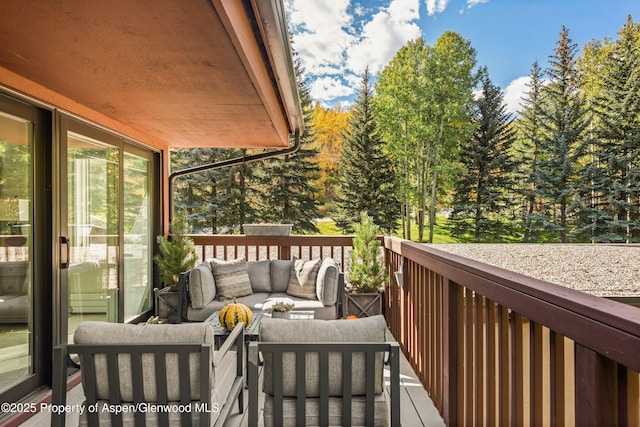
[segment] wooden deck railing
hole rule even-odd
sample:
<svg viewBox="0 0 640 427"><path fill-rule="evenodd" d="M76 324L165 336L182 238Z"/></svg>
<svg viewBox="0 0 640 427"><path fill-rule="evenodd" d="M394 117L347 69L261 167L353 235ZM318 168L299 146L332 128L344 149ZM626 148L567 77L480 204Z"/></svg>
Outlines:
<svg viewBox="0 0 640 427"><path fill-rule="evenodd" d="M248 260L281 259L289 259L293 256L303 259L330 257L334 259L344 270L350 266L350 260L349 255L352 248L352 236L256 236L234 235L192 235L200 260L215 258L226 260L243 257Z"/></svg>
<svg viewBox="0 0 640 427"><path fill-rule="evenodd" d="M385 238L385 254L389 271L403 270L402 288L397 284L393 274L386 292L386 314L389 327L448 425L553 425L602 426L607 425L640 426L640 309L592 296L443 252L430 247L395 238Z"/></svg>

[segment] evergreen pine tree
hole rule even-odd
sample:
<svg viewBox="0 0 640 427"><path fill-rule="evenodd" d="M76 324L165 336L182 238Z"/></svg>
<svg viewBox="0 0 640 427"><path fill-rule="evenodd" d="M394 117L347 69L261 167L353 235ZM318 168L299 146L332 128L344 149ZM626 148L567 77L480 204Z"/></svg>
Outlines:
<svg viewBox="0 0 640 427"><path fill-rule="evenodd" d="M211 170L183 176L176 181L175 192L175 201L176 210L185 210L188 216L188 221L194 232L219 233L238 232L242 223L253 222L255 213L249 201L253 199L253 191L251 185L254 166L250 164L243 164L237 166ZM195 166L205 165L246 155L246 150L232 149L221 149L197 148L172 150L171 155L172 171Z"/></svg>
<svg viewBox="0 0 640 427"><path fill-rule="evenodd" d="M530 80L527 85L528 89L523 100L523 108L519 122L520 140L519 153L521 158L519 174L523 184L520 190L523 197L523 210L522 215L524 232L523 239L525 243L539 239L541 230L539 218L540 205L536 197L536 174L539 158L539 148L542 130L541 119L541 111L543 100L542 90L543 86L543 72L536 60L531 68Z"/></svg>
<svg viewBox="0 0 640 427"><path fill-rule="evenodd" d="M314 233L318 230L313 220L319 216L318 203L314 196L320 191L313 183L319 178L320 171L317 161L317 150L312 147L314 139L314 131L312 121L312 105L308 89L303 78L303 71L298 61L295 63L300 97L304 114L305 131L300 140L300 149L289 156L269 159L259 164L259 170L256 177L257 197L257 219L264 222L283 223L293 223L293 231L297 233Z"/></svg>
<svg viewBox="0 0 640 427"><path fill-rule="evenodd" d="M349 277L349 281L352 289L356 292L376 292L385 284L387 275L384 261L380 248L380 242L378 238L380 230L373 220L366 212L362 212L360 216L360 222L354 225L355 231L353 241L353 249L350 254L352 264L352 268Z"/></svg>
<svg viewBox="0 0 640 427"><path fill-rule="evenodd" d="M455 190L452 216L453 232L458 235L471 234L475 242L503 240L510 233L503 217L510 211L512 203L509 194L513 187L513 179L514 163L511 157L511 147L515 139L515 134L512 124L512 115L506 111L502 91L491 82L485 69L481 74L482 94L477 105L477 111L474 118L477 128L469 143L462 149L461 159L465 167L465 172L458 181Z"/></svg>
<svg viewBox="0 0 640 427"><path fill-rule="evenodd" d="M351 111L338 165L338 179L336 223L341 230L350 233L353 229L353 223L358 221L361 212L367 212L375 224L385 231L390 232L396 229L400 214L396 188L396 181L392 159L385 153L384 144L379 135L374 116L372 104L372 95L368 68L363 74L359 95Z"/></svg>
<svg viewBox="0 0 640 427"><path fill-rule="evenodd" d="M189 228L187 218L185 212L177 212L170 226L171 237L161 236L157 237L160 253L154 258L157 264L161 280L165 285L177 289L180 273L190 270L194 267L197 258L193 240L188 236L189 232Z"/></svg>
<svg viewBox="0 0 640 427"><path fill-rule="evenodd" d="M550 231L557 234L557 240L563 243L567 242L570 230L571 204L576 193L575 185L579 169L579 163L584 153L584 137L587 121L584 99L579 90L580 82L575 59L577 47L569 37L567 29L563 26L556 49L549 62L550 66L547 71L550 81L543 89L545 100L541 110L543 121L543 137L540 142L540 158L536 172L536 189L541 201L550 207L549 213L541 216L544 226Z"/></svg>
<svg viewBox="0 0 640 427"><path fill-rule="evenodd" d="M600 202L597 206L599 215L592 214L593 222L593 240L608 242L627 242L636 241L640 232L640 209L638 205L640 194L640 25L633 22L630 15L620 33L620 38L615 42L613 51L608 57L605 66L609 73L604 74L602 97L598 103L599 128L597 133L598 145L596 152L600 167L594 171L594 182L599 185L595 188ZM607 214L602 215L603 208Z"/></svg>

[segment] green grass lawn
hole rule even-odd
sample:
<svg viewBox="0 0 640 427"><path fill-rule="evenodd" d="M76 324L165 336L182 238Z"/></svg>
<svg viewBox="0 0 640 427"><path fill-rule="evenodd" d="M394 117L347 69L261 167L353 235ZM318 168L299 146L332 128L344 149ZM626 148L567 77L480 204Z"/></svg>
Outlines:
<svg viewBox="0 0 640 427"><path fill-rule="evenodd" d="M343 233L336 225L334 221L332 220L330 221L324 221L316 223L317 228L321 231L320 232L319 234L324 235L342 235Z"/></svg>

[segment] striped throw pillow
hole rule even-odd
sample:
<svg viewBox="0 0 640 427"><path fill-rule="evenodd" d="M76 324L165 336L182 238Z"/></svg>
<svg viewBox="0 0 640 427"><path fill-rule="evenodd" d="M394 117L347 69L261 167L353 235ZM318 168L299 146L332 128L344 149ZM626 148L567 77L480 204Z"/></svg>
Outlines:
<svg viewBox="0 0 640 427"><path fill-rule="evenodd" d="M224 261L216 259L211 260L211 267L215 281L218 298L223 300L250 295L253 293L247 271L245 257L230 261Z"/></svg>

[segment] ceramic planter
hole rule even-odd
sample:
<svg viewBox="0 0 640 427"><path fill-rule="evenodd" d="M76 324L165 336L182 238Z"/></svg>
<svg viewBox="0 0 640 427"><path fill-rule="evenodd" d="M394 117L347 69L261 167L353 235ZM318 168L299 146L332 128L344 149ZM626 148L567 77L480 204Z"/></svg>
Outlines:
<svg viewBox="0 0 640 427"><path fill-rule="evenodd" d="M243 231L246 236L289 236L291 232L293 224L271 224L266 223L262 224L243 224Z"/></svg>

